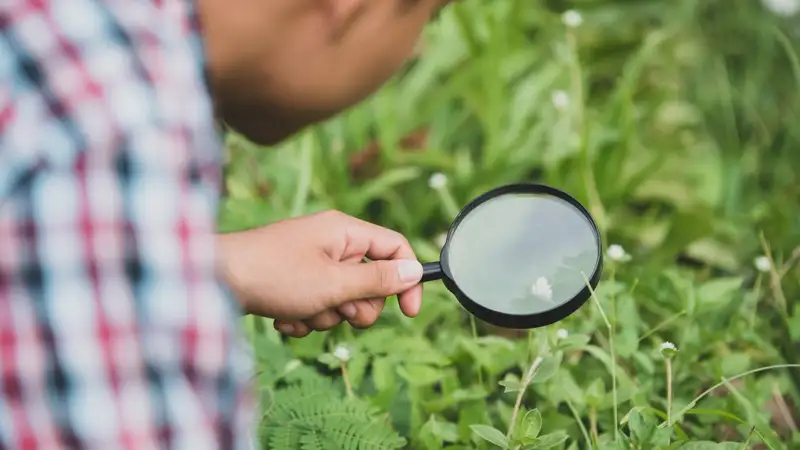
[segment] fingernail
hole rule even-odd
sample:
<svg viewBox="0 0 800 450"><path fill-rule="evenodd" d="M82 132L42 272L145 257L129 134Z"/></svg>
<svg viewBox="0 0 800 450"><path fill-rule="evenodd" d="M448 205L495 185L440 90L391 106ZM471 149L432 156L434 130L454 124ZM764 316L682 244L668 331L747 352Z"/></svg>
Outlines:
<svg viewBox="0 0 800 450"><path fill-rule="evenodd" d="M278 325L278 330L283 333L286 334L292 334L294 330L294 326L291 324L285 323L281 323L283 324Z"/></svg>
<svg viewBox="0 0 800 450"><path fill-rule="evenodd" d="M402 260L397 262L397 268L399 277L402 282L409 282L418 281L421 279L423 271L422 265L418 261L412 260Z"/></svg>
<svg viewBox="0 0 800 450"><path fill-rule="evenodd" d="M344 303L340 308L340 312L349 319L353 319L356 317L358 310L357 312L357 307L352 303Z"/></svg>

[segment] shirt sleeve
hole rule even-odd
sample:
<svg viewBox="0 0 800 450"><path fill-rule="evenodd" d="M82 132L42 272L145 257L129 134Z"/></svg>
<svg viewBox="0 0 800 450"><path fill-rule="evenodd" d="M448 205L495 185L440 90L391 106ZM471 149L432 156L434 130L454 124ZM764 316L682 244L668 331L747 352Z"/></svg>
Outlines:
<svg viewBox="0 0 800 450"><path fill-rule="evenodd" d="M0 448L41 449L186 449L249 448L249 359L236 328L240 310L216 277L214 259L215 221L219 195L222 147L214 128L210 96L205 84L202 41L191 1L7 0L0 2L0 186Z"/></svg>

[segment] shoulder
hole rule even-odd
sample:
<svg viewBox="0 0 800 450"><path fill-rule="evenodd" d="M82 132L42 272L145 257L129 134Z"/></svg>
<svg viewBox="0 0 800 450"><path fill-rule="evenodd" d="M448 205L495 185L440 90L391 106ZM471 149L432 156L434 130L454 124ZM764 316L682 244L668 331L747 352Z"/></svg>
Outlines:
<svg viewBox="0 0 800 450"><path fill-rule="evenodd" d="M179 165L191 159L215 160L219 150L214 128L211 101L204 79L204 51L192 0L143 0L129 1L73 0L67 1L7 0L0 3L0 53L4 55L0 64L0 75L11 82L0 93L0 172L23 168L41 160L50 165L72 165L78 156L106 160L121 151L132 152L131 158L144 167L169 161ZM173 158L163 158L167 148L174 152Z"/></svg>

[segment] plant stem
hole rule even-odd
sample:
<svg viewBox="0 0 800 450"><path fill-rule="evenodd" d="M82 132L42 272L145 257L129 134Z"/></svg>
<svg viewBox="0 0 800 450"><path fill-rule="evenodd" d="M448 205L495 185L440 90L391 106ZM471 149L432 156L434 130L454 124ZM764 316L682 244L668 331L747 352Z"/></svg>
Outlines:
<svg viewBox="0 0 800 450"><path fill-rule="evenodd" d="M595 447L593 440L590 438L589 433L586 429L579 414L572 403L568 400L565 400L565 402L569 408L574 417L579 428L587 444L587 449L594 449Z"/></svg>
<svg viewBox="0 0 800 450"><path fill-rule="evenodd" d="M506 437L510 439L514 430L524 394L543 360L543 356L539 355L534 360L527 372L516 398L515 404Z"/></svg>
<svg viewBox="0 0 800 450"><path fill-rule="evenodd" d="M798 432L798 427L793 418L793 416L783 396L779 390L777 383L773 383L772 390L776 405L781 416L784 421L789 428L794 432Z"/></svg>
<svg viewBox="0 0 800 450"><path fill-rule="evenodd" d="M671 362L671 358L666 358L665 363L666 370L667 388L667 422L671 423L672 414L671 416L673 398L672 389L672 377Z"/></svg>
<svg viewBox="0 0 800 450"><path fill-rule="evenodd" d="M614 339L615 329L609 320L596 296L595 292L584 273L583 275L586 285L590 289L591 297L597 307L607 328L609 335L609 349L611 359L613 408L614 426L614 442L618 442L619 427L618 410L617 377L617 365Z"/></svg>
<svg viewBox="0 0 800 450"><path fill-rule="evenodd" d="M598 434L597 421L597 414L596 409L593 405L590 410L590 417L589 415L590 422L590 427L591 435L596 443L599 438Z"/></svg>
<svg viewBox="0 0 800 450"><path fill-rule="evenodd" d="M754 369L739 374L729 378L723 378L723 380L707 389L697 396L682 409L676 416L681 417L687 412L694 408L697 403L715 390L729 382L760 372L778 369L800 369L800 364L778 364ZM674 425L668 421L659 425L659 428L661 428Z"/></svg>
<svg viewBox="0 0 800 450"><path fill-rule="evenodd" d="M341 371L346 391L348 398L353 398L354 396L347 369L347 364L344 362L342 362L341 367Z"/></svg>

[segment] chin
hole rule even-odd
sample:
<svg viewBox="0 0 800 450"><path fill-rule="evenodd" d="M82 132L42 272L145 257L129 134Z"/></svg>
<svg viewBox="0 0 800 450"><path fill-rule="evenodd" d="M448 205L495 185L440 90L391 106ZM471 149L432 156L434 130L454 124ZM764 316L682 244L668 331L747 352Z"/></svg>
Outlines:
<svg viewBox="0 0 800 450"><path fill-rule="evenodd" d="M272 146L291 138L308 127L332 118L338 114L340 110L277 111L272 108L249 108L245 110L229 111L219 111L218 118L231 129L257 145L266 146Z"/></svg>
<svg viewBox="0 0 800 450"><path fill-rule="evenodd" d="M295 122L290 125L287 120L277 120L274 115L263 111L249 111L236 114L220 112L217 119L232 131L241 135L253 143L262 146L271 146L276 145L292 137L308 125Z"/></svg>
<svg viewBox="0 0 800 450"><path fill-rule="evenodd" d="M273 146L279 144L295 135L301 129L291 130L283 130L279 132L270 127L262 126L251 120L248 124L244 125L239 123L233 123L226 121L226 125L234 132L244 137L249 141L260 146Z"/></svg>

